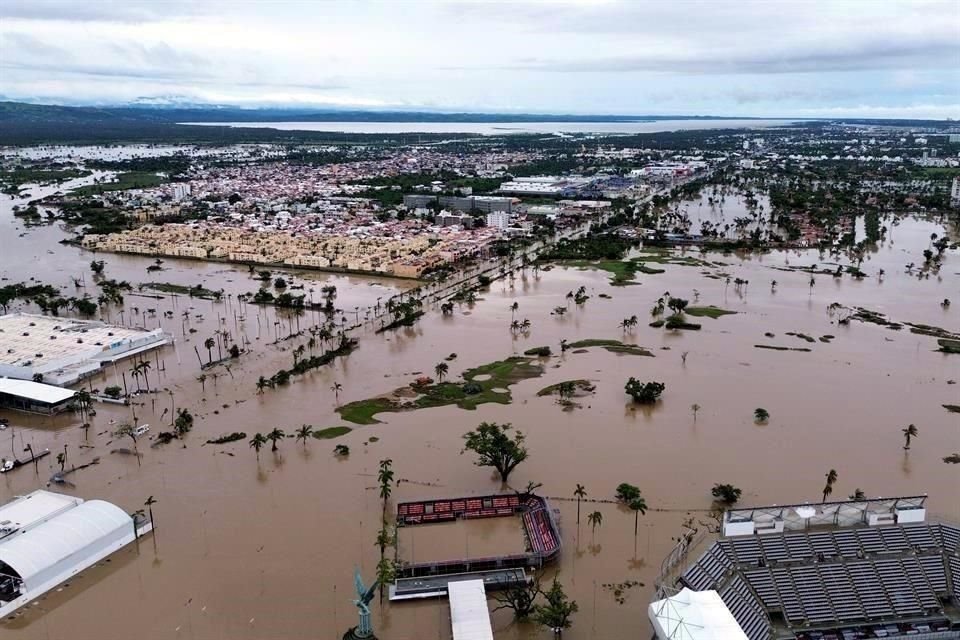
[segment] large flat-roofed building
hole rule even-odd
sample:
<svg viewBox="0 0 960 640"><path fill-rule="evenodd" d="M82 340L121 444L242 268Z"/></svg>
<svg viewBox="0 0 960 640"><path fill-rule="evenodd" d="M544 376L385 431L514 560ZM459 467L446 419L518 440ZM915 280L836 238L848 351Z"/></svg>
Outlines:
<svg viewBox="0 0 960 640"><path fill-rule="evenodd" d="M152 529L152 523L147 520L134 521L132 517L113 504L98 500L87 501L70 496L39 490L0 506L0 617L5 617L63 582L107 557Z"/></svg>
<svg viewBox="0 0 960 640"><path fill-rule="evenodd" d="M109 325L102 322L16 313L0 316L0 376L32 381L38 373L44 382L57 385L68 385L94 374L107 364L172 342L172 337L160 329L146 330Z"/></svg>
<svg viewBox="0 0 960 640"><path fill-rule="evenodd" d="M68 408L75 394L73 390L31 381L8 378L0 378L0 406L28 412L53 414L58 413Z"/></svg>
<svg viewBox="0 0 960 640"><path fill-rule="evenodd" d="M925 495L896 498L732 509L725 513L721 536L712 542L672 580L672 566L679 566L696 538L684 537L666 562L657 585L658 599L647 612L659 638L711 637L696 635L670 635L685 631L673 622L669 601L687 591L716 593L749 640L800 640L882 638L911 638L917 640L960 638L960 527L951 524L926 522Z"/></svg>

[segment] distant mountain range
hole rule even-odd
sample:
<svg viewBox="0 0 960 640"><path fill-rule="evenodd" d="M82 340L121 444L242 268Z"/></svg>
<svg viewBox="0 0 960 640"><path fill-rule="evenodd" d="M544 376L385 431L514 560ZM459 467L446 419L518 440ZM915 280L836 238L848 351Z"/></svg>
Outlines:
<svg viewBox="0 0 960 640"><path fill-rule="evenodd" d="M205 105L187 104L175 97L141 98L133 104L117 106L59 106L6 101L0 103L0 145L25 145L41 143L198 142L220 143L243 142L296 142L335 141L386 138L388 134L338 134L329 132L285 131L269 128L186 126L179 123L347 122L472 123L508 123L556 122L587 123L648 122L663 120L766 120L770 119L721 116L530 114L521 113L480 113L424 111L261 107L248 108L226 105ZM842 119L846 123L859 124L941 127L954 123L940 121Z"/></svg>
<svg viewBox="0 0 960 640"><path fill-rule="evenodd" d="M677 120L762 119L733 116L621 115L595 115L455 112L292 107L288 108L267 107L248 108L226 105L189 103L172 97L141 98L127 105L86 107L46 105L18 102L0 102L0 117L42 117L94 119L115 118L177 123L184 122L458 122L484 123L521 122L623 122Z"/></svg>

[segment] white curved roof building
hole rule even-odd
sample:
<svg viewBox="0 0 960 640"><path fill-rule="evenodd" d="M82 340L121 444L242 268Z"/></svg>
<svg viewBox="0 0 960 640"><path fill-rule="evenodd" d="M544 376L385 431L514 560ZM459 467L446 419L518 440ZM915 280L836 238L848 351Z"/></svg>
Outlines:
<svg viewBox="0 0 960 640"><path fill-rule="evenodd" d="M78 498L40 490L18 498L0 508L0 617L5 616L68 579L95 564L152 529L152 523L138 521L136 532L133 518L115 505L99 500L84 501Z"/></svg>

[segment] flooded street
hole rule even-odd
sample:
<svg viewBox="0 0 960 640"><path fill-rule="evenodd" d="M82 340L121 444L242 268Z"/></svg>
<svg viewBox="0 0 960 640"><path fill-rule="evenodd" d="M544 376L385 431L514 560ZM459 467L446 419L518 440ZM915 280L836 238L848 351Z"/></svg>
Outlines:
<svg viewBox="0 0 960 640"><path fill-rule="evenodd" d="M960 253L948 250L940 274L921 279L905 270L944 228L936 221L904 218L862 263L866 278L834 277L789 269L809 265L833 269L833 259L809 250L746 256L688 253L712 266L655 265L665 273L638 276L636 286L611 287L607 272L560 267L494 282L473 305L457 304L451 316L431 308L413 327L377 334L368 326L353 333L360 345L356 352L258 395L255 381L293 364L293 351L307 336L273 344L278 326L294 326L297 318L235 299L259 286L245 267L167 258L159 272L148 273L149 258L92 253L57 243L66 236L58 225L24 228L3 196L0 203L0 274L10 282L32 279L74 290L72 278L84 276L87 291L96 297L88 263L103 259L106 277L131 281L136 291L126 295L125 322L167 329L178 342L160 351L148 382L155 392L136 397L136 418L158 432L171 422L174 408L188 407L197 420L186 440L155 447L140 439L141 459L109 452L121 446L110 434L114 423L131 420L131 408L99 404L86 437L78 416L36 417L4 412L12 427L0 433L0 452L67 448L70 467L100 458L100 463L69 476L76 486L51 488L85 498L103 498L132 513L155 496L156 532L4 622L0 635L16 640L112 638L121 627L144 639L339 638L355 621L353 567L370 580L376 564L381 508L376 476L379 459L391 458L399 480L390 502L497 492L501 482L462 451L462 435L484 421L509 422L526 434L530 456L509 478L515 489L535 481L560 515L564 550L556 569L580 608L566 639L648 637L646 610L654 578L688 514L706 522L714 483L731 483L744 489L743 505L816 501L829 468L839 471L835 500L862 489L869 497L929 493L930 519L960 520L960 467L941 460L960 449L960 418L941 407L960 401L960 356L936 352L936 338L856 321L841 326L826 308L834 302L884 313L888 319L960 331ZM340 404L391 392L451 356L449 378L455 381L464 370L544 345L552 347L543 376L514 384L510 405L485 404L470 412L452 406L377 416L383 422L360 427L340 418L332 385L340 383ZM517 518L402 529L400 557L413 560L522 551L523 539ZM386 639L450 638L448 603L441 601L373 605L375 630ZM417 282L291 271L304 293L332 283L347 317ZM697 306L714 305L737 314L695 318L701 331L671 331L649 327L650 309L667 290ZM246 440L276 427L291 435L301 425L353 427L337 440L283 441L275 454L265 447L258 459ZM57 466L51 457L0 477L0 501L44 487ZM247 337L251 351L225 366L199 369L208 358L202 343L219 328ZM597 387L571 411L536 393L550 384L585 378ZM640 486L650 507L635 538L633 514L609 502L622 481ZM223 302L137 291L136 284L152 281L225 290ZM648 348L655 357L611 353L598 347L560 352L560 340L616 339ZM623 389L630 376L666 383L661 401L651 408L634 407ZM547 637L532 626L515 625L505 609L492 614L498 639ZM531 325L528 335L509 331L513 301ZM642 581L619 605L605 584ZM904 452L901 429L912 422L920 431L911 451ZM205 441L238 430L248 435L240 442L216 446ZM590 297L582 307L566 302L566 293L583 285ZM579 524L573 490L578 483L587 487ZM91 379L93 388L118 383L116 371ZM760 406L770 412L769 424L755 425L752 412ZM323 316L309 311L298 319L303 327L318 323ZM617 325L634 314L640 326L626 333ZM601 511L603 524L592 531L585 515ZM805 348L810 351L761 350L754 345ZM349 445L349 456L331 455L335 444ZM555 307L568 304L566 315L550 315ZM726 277L748 280L742 288Z"/></svg>

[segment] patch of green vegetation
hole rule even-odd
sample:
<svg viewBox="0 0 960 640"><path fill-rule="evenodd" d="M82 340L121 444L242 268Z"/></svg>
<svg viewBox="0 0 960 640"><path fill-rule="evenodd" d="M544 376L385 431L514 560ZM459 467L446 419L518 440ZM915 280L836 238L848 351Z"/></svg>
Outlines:
<svg viewBox="0 0 960 640"><path fill-rule="evenodd" d="M618 340L604 339L586 339L567 344L569 349L585 349L593 347L600 347L610 352L631 355L655 357L653 353L646 349L636 345L626 344Z"/></svg>
<svg viewBox="0 0 960 640"><path fill-rule="evenodd" d="M696 317L708 317L712 319L716 319L725 315L732 315L738 312L723 309L713 306L708 306L704 307L698 306L693 307L688 307L684 310L684 314Z"/></svg>
<svg viewBox="0 0 960 640"><path fill-rule="evenodd" d="M153 173L141 171L131 171L118 174L115 182L97 184L80 187L71 191L74 196L91 196L111 192L132 189L152 188L168 182L170 178Z"/></svg>
<svg viewBox="0 0 960 640"><path fill-rule="evenodd" d="M799 338L806 341L813 344L816 340L812 337L808 335L802 333L796 332L787 332L784 334Z"/></svg>
<svg viewBox="0 0 960 640"><path fill-rule="evenodd" d="M643 250L640 254L630 258L631 261L639 263L648 263L663 264L685 266L694 266L707 267L712 266L710 262L689 256L679 255L668 249L660 250L647 248Z"/></svg>
<svg viewBox="0 0 960 640"><path fill-rule="evenodd" d="M509 404L512 398L508 387L514 383L543 375L543 368L528 358L512 357L505 360L489 363L465 371L463 377L466 383L446 382L429 385L419 385L413 388L421 395L410 402L402 402L386 397L371 398L346 404L336 409L343 419L358 424L372 424L380 422L373 417L378 413L385 412L409 411L418 409L454 405L466 410L472 410L484 403ZM407 387L394 391L397 396L400 391L408 392ZM482 376L482 381L476 378Z"/></svg>
<svg viewBox="0 0 960 640"><path fill-rule="evenodd" d="M351 427L343 426L335 426L313 431L312 436L317 439L331 439L339 437L352 431Z"/></svg>
<svg viewBox="0 0 960 640"><path fill-rule="evenodd" d="M949 412L954 413L960 413L960 405L946 404L941 405Z"/></svg>
<svg viewBox="0 0 960 640"><path fill-rule="evenodd" d="M566 384L573 384L575 390L585 393L590 393L596 388L589 380L581 379L576 379L557 383L546 387L537 392L537 396L547 396L556 394L560 391L562 386Z"/></svg>
<svg viewBox="0 0 960 640"><path fill-rule="evenodd" d="M639 268L635 263L627 261L613 260L585 261L587 260L561 260L558 264L575 267L582 270L591 269L597 269L609 272L613 275L610 281L612 286L623 286L636 284L633 280Z"/></svg>
<svg viewBox="0 0 960 640"><path fill-rule="evenodd" d="M185 295L193 297L212 299L220 299L222 295L222 291L217 291L204 288L202 285L188 286L171 283L150 282L139 285L139 290L146 289L170 293Z"/></svg>
<svg viewBox="0 0 960 640"><path fill-rule="evenodd" d="M939 347L938 351L949 354L960 354L960 340L944 339L939 339L938 342Z"/></svg>
<svg viewBox="0 0 960 640"><path fill-rule="evenodd" d="M823 343L828 343L832 341L835 337L835 336L828 334L827 334L820 337L819 341Z"/></svg>
<svg viewBox="0 0 960 640"><path fill-rule="evenodd" d="M343 405L336 410L344 420L358 424L364 425L375 424L381 422L372 417L379 413L398 410L398 405L387 398L377 397L353 402Z"/></svg>
<svg viewBox="0 0 960 640"><path fill-rule="evenodd" d="M233 432L233 433L216 438L207 440L205 444L224 444L241 440L244 440L248 435L244 432Z"/></svg>
<svg viewBox="0 0 960 640"><path fill-rule="evenodd" d="M691 323L684 320L682 316L678 314L679 315L674 315L667 318L664 325L667 329L674 330L701 330L701 325L697 323Z"/></svg>
<svg viewBox="0 0 960 640"><path fill-rule="evenodd" d="M956 464L960 464L960 453L954 453L943 458L944 463Z"/></svg>
<svg viewBox="0 0 960 640"><path fill-rule="evenodd" d="M911 333L928 336L956 340L959 336L939 327L921 324L909 323L903 323L910 327Z"/></svg>
<svg viewBox="0 0 960 640"><path fill-rule="evenodd" d="M649 327L656 328L660 328L664 326L665 322L663 319L659 319L649 323Z"/></svg>
<svg viewBox="0 0 960 640"><path fill-rule="evenodd" d="M73 168L56 168L16 167L16 168L0 171L0 188L4 194L17 195L20 191L22 186L28 184L46 185L53 184L59 184L68 180L84 177L91 175L90 171Z"/></svg>
<svg viewBox="0 0 960 640"><path fill-rule="evenodd" d="M548 357L551 355L551 350L549 346L541 346L525 350L523 354L529 356Z"/></svg>
<svg viewBox="0 0 960 640"><path fill-rule="evenodd" d="M772 345L754 345L755 348L782 351L790 351L809 352L813 351L809 348L803 347L787 347Z"/></svg>

